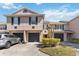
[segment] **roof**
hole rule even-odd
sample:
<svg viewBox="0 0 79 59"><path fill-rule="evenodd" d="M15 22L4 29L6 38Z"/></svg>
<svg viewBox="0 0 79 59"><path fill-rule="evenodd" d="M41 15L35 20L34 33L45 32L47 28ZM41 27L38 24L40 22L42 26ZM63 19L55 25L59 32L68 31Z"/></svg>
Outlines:
<svg viewBox="0 0 79 59"><path fill-rule="evenodd" d="M79 18L79 16L78 16L74 18L67 23L69 23L73 21L78 18Z"/></svg>
<svg viewBox="0 0 79 59"><path fill-rule="evenodd" d="M38 14L38 13L27 8L23 8L19 9L15 12L11 14L14 14L22 10L28 10L33 13Z"/></svg>
<svg viewBox="0 0 79 59"><path fill-rule="evenodd" d="M53 25L58 24L65 24L67 23L57 22L50 22L49 24Z"/></svg>
<svg viewBox="0 0 79 59"><path fill-rule="evenodd" d="M70 33L74 33L74 31L70 30L64 30L65 32Z"/></svg>
<svg viewBox="0 0 79 59"><path fill-rule="evenodd" d="M7 25L7 23L0 23L0 25Z"/></svg>
<svg viewBox="0 0 79 59"><path fill-rule="evenodd" d="M14 13L5 15L6 16L44 16L44 14L40 14L31 10L26 8L21 8L23 9L20 9L15 12ZM25 10L26 10L26 12L22 12Z"/></svg>

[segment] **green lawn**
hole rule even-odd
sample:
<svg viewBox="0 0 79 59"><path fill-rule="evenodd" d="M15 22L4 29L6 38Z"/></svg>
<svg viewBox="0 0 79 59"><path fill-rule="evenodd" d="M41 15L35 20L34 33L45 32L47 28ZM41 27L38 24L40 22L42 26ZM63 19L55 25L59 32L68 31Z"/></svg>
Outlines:
<svg viewBox="0 0 79 59"><path fill-rule="evenodd" d="M75 56L76 54L76 53L75 49L67 46L61 46L57 47L50 47L40 48L39 50L42 52L47 54L51 56Z"/></svg>

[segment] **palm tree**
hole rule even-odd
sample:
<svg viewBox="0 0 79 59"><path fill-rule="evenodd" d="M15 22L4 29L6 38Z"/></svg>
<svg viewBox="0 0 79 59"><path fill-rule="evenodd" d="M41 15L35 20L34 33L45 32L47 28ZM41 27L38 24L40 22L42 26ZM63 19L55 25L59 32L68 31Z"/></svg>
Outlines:
<svg viewBox="0 0 79 59"><path fill-rule="evenodd" d="M51 39L52 38L52 34L54 38L54 26L50 25L48 27L48 35Z"/></svg>

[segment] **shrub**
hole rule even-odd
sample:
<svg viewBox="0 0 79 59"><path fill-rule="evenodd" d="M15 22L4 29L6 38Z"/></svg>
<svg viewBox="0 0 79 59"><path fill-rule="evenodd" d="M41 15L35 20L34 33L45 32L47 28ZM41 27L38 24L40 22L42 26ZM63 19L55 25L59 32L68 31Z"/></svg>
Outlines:
<svg viewBox="0 0 79 59"><path fill-rule="evenodd" d="M60 41L60 39L58 38L43 38L42 40L42 44L45 46L54 46L59 45Z"/></svg>
<svg viewBox="0 0 79 59"><path fill-rule="evenodd" d="M70 42L74 43L79 44L79 38L73 38L69 40Z"/></svg>
<svg viewBox="0 0 79 59"><path fill-rule="evenodd" d="M51 56L75 56L76 54L76 50L72 48L67 46L68 47L59 46L61 47L55 47L51 48L53 47L40 48L39 50L42 52L47 54Z"/></svg>

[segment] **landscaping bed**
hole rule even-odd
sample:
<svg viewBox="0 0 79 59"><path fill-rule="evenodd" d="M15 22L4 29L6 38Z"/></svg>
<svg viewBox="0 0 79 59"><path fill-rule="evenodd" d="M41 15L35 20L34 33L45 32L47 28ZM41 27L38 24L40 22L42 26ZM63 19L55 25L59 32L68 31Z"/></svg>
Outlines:
<svg viewBox="0 0 79 59"><path fill-rule="evenodd" d="M56 47L48 47L40 48L39 50L42 52L47 54L51 56L75 56L76 54L76 53L75 49L67 46L60 46Z"/></svg>
<svg viewBox="0 0 79 59"><path fill-rule="evenodd" d="M79 38L73 38L69 40L69 42L77 44L79 44Z"/></svg>

